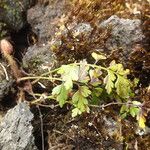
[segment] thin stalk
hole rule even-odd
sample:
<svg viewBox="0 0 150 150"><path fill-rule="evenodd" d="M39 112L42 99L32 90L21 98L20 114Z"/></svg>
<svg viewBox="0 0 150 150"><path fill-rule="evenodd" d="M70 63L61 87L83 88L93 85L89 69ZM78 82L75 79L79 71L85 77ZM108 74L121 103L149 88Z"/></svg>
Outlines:
<svg viewBox="0 0 150 150"><path fill-rule="evenodd" d="M56 68L56 69L49 71L40 75L42 77L53 73L59 70L61 68ZM41 79L36 79L36 80L31 83L34 84L40 80Z"/></svg>
<svg viewBox="0 0 150 150"><path fill-rule="evenodd" d="M51 80L64 81L62 79L53 77L48 77L36 76L32 77L30 76L28 77L23 77L18 79L19 83L21 81L33 79L40 79L47 80Z"/></svg>
<svg viewBox="0 0 150 150"><path fill-rule="evenodd" d="M143 106L141 105L137 105L130 103L125 103L115 102L111 102L113 103L109 103L105 105L103 103L101 106L95 105L88 105L91 107L100 108L104 108L108 107L112 105L124 105L137 107L141 108Z"/></svg>
<svg viewBox="0 0 150 150"><path fill-rule="evenodd" d="M52 96L46 96L45 98L43 97L44 98L40 97L42 96L42 93L41 96L40 95L39 93L40 98L37 99L30 102L31 106L33 104L35 104L39 102L43 101L43 99L48 99L57 100ZM37 95L36 93L35 95Z"/></svg>

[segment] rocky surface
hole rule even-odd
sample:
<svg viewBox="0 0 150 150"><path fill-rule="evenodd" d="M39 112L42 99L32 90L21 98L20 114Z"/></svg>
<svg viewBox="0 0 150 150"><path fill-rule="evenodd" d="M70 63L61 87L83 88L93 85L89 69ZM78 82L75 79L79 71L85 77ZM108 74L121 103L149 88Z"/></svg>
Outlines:
<svg viewBox="0 0 150 150"><path fill-rule="evenodd" d="M49 44L47 44L45 45L38 46L40 45L34 45L28 48L26 54L24 56L22 62L23 60L23 67L27 69L28 69L29 73L35 74L39 74L43 72L48 69L52 68L55 62L54 54L50 51L50 47Z"/></svg>
<svg viewBox="0 0 150 150"><path fill-rule="evenodd" d="M40 3L36 5L30 9L28 10L27 17L28 23L32 26L32 30L36 33L39 39L39 41L43 43L49 41L50 39L54 34L57 28L57 19L59 19L63 14L67 13L68 7L68 2L67 4L66 0L57 0L53 1L49 1L48 5L44 5L44 0L42 5Z"/></svg>
<svg viewBox="0 0 150 150"><path fill-rule="evenodd" d="M20 103L12 109L10 109L4 117L0 125L0 149L3 150L37 150L37 148L34 143L34 138L32 132L33 132L33 128L31 122L33 118L33 114L30 112L30 108L29 107L26 103L22 102L24 103Z"/></svg>
<svg viewBox="0 0 150 150"><path fill-rule="evenodd" d="M100 27L105 28L111 28L111 35L106 42L106 48L110 50L111 51L119 49L122 49L122 58L125 62L127 60L132 52L133 45L135 45L135 43L140 43L144 38L144 36L141 29L141 21L137 19L132 19L134 20L128 19L119 18L119 17L115 15L113 16L112 16L108 19L104 21L100 24Z"/></svg>
<svg viewBox="0 0 150 150"><path fill-rule="evenodd" d="M0 101L8 94L10 90L13 83L13 79L10 73L7 72L8 68L7 64L3 62L0 61Z"/></svg>
<svg viewBox="0 0 150 150"><path fill-rule="evenodd" d="M22 28L27 24L26 17L27 8L28 10L35 2L35 0L14 0L16 1L8 0L1 0L0 5L0 31L4 33L0 33L0 37L3 37L7 31L7 30L12 31L18 31Z"/></svg>

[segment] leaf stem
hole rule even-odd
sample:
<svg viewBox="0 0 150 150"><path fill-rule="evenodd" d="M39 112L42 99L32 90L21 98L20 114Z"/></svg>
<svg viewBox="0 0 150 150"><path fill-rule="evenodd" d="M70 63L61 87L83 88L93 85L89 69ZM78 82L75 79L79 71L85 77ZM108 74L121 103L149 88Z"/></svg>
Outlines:
<svg viewBox="0 0 150 150"><path fill-rule="evenodd" d="M109 103L105 105L103 103L101 106L95 105L89 105L90 107L101 108L102 109L108 107L112 105L124 105L133 106L141 108L143 106L139 105L136 105L131 103L127 103L115 102L111 102L113 103Z"/></svg>
<svg viewBox="0 0 150 150"><path fill-rule="evenodd" d="M38 79L41 80L39 79L48 80L52 80L63 81L61 78L49 77L36 76L32 77L31 76L27 77L23 77L18 79L19 83L21 81L33 79Z"/></svg>

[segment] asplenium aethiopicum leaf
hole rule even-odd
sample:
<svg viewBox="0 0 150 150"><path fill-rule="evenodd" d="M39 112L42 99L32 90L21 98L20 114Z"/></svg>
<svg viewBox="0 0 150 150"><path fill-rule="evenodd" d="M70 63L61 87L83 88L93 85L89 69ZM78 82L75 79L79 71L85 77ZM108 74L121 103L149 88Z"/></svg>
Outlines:
<svg viewBox="0 0 150 150"><path fill-rule="evenodd" d="M71 89L73 86L73 81L77 81L79 77L78 78L79 67L79 65L78 67L75 63L74 65L62 65L60 69L60 70L56 73L61 74L63 82L64 81L65 81L64 85L66 89L67 90Z"/></svg>
<svg viewBox="0 0 150 150"><path fill-rule="evenodd" d="M108 71L107 70L108 74L104 79L104 84L106 84L105 88L108 94L110 94L111 93L113 88L114 88L114 82L116 78L115 73L114 75L113 71L109 70Z"/></svg>
<svg viewBox="0 0 150 150"><path fill-rule="evenodd" d="M77 115L81 115L83 113L79 110L81 109L75 108L72 110L72 117L76 117Z"/></svg>
<svg viewBox="0 0 150 150"><path fill-rule="evenodd" d="M64 103L65 104L68 97L68 92L69 94L68 89L67 91L64 85L64 84L62 84L57 86L52 90L52 94L55 98L56 96L56 99L59 103L60 107L63 107Z"/></svg>
<svg viewBox="0 0 150 150"><path fill-rule="evenodd" d="M88 70L89 70L89 66L87 65L87 61L85 60L81 61L80 62L80 63L78 75L79 78L78 79L79 82L86 83L89 81Z"/></svg>
<svg viewBox="0 0 150 150"><path fill-rule="evenodd" d="M94 85L92 86L96 86L102 83L101 82L99 79L99 78L102 74L102 71L98 68L94 69L89 70L90 80L90 84Z"/></svg>
<svg viewBox="0 0 150 150"><path fill-rule="evenodd" d="M84 86L80 86L78 91L76 92L75 93L72 98L73 105L77 108L82 112L89 112L88 102L87 98L91 93L91 92L88 87Z"/></svg>
<svg viewBox="0 0 150 150"><path fill-rule="evenodd" d="M98 54L94 52L91 54L93 58L97 61L99 60L103 60L107 58L102 54Z"/></svg>
<svg viewBox="0 0 150 150"><path fill-rule="evenodd" d="M87 86L80 86L79 89L80 92L83 97L88 97L91 93L91 92Z"/></svg>
<svg viewBox="0 0 150 150"><path fill-rule="evenodd" d="M129 84L131 84L128 79L125 78L119 75L117 75L117 79L115 83L115 86L117 94L123 98L128 98L129 97L131 92L131 87L130 89L131 85Z"/></svg>
<svg viewBox="0 0 150 150"><path fill-rule="evenodd" d="M115 61L112 61L110 64L110 65L109 69L115 72L120 75L124 76L125 77L130 73L129 69L124 69L123 65L121 64L116 64Z"/></svg>

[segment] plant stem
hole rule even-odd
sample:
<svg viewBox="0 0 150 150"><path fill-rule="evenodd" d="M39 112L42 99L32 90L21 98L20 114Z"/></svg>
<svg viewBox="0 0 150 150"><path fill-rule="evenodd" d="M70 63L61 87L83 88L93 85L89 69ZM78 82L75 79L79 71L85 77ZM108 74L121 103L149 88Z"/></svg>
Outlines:
<svg viewBox="0 0 150 150"><path fill-rule="evenodd" d="M61 68L56 68L56 69L46 72L40 75L42 77L53 73L59 70ZM36 80L31 83L34 84L40 80L41 79L36 79Z"/></svg>
<svg viewBox="0 0 150 150"><path fill-rule="evenodd" d="M32 79L38 79L41 80L39 79L48 80L52 80L63 81L63 80L59 78L49 77L36 76L32 77L30 76L28 77L23 77L18 79L19 83L21 81Z"/></svg>
<svg viewBox="0 0 150 150"><path fill-rule="evenodd" d="M102 108L108 107L112 105L125 105L137 107L141 108L141 106L140 105L136 105L131 103L127 103L115 102L111 102L113 103L109 103L105 105L103 103L101 106L95 105L88 105L91 107L100 108L104 109Z"/></svg>

